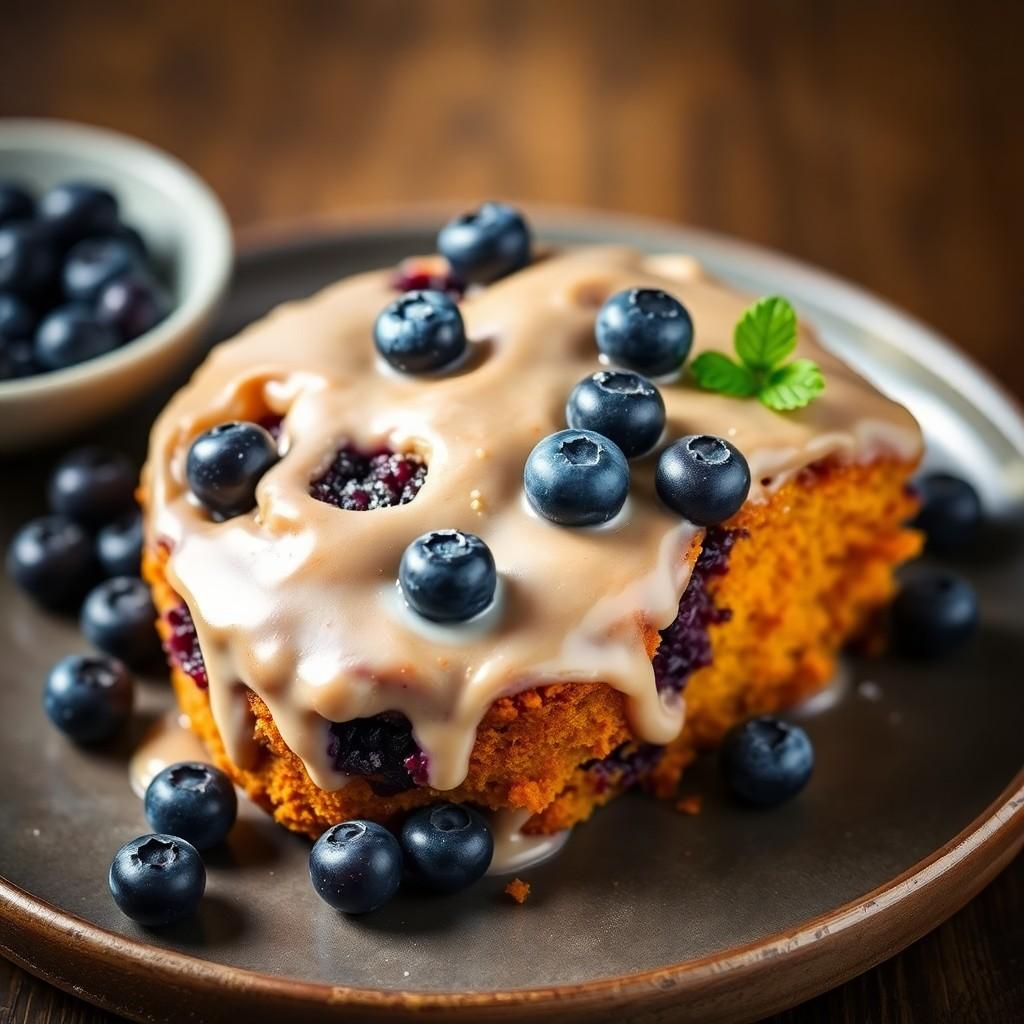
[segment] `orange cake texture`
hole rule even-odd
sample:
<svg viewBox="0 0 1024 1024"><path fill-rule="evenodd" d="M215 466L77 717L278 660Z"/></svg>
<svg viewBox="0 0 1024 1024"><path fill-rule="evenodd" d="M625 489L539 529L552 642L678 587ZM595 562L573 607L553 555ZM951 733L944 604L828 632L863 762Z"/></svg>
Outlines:
<svg viewBox="0 0 1024 1024"><path fill-rule="evenodd" d="M505 886L505 893L511 897L517 904L522 905L527 901L531 891L531 885L516 877Z"/></svg>
<svg viewBox="0 0 1024 1024"><path fill-rule="evenodd" d="M712 662L692 673L685 686L686 716L683 733L657 759L630 734L622 693L600 683L558 683L529 689L495 701L478 727L466 778L457 789L440 792L423 785L384 796L365 778L352 778L344 788L330 792L315 786L300 759L285 744L264 702L249 690L256 754L245 767L228 758L213 718L208 693L179 668L171 668L177 700L218 765L284 826L314 837L338 821L359 817L389 823L408 810L440 799L466 801L491 809L514 808L530 811L524 832L552 833L574 825L630 785L639 782L660 796L673 797L683 772L700 751L714 747L729 727L751 715L782 710L821 688L832 677L839 648L864 631L893 594L893 568L918 553L920 536L903 526L915 510L907 485L915 463L882 457L866 464L828 459L800 471L761 502L749 502L721 528L734 533L726 572L708 578L707 590L722 620L709 626ZM171 639L167 615L182 604L165 577L167 549L151 542L144 557L144 575L152 586L164 641ZM647 628L647 649L652 658L659 645L659 633ZM685 557L695 562L701 553L699 539Z"/></svg>

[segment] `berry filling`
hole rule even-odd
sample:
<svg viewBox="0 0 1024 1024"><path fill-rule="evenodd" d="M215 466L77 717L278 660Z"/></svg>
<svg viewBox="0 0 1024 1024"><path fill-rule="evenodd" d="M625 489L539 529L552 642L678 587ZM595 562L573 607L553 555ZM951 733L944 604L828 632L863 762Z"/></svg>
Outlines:
<svg viewBox="0 0 1024 1024"><path fill-rule="evenodd" d="M371 717L330 724L328 752L337 770L348 775L368 777L377 796L389 796L427 782L428 761L426 755L416 745L409 720L397 712L386 712Z"/></svg>
<svg viewBox="0 0 1024 1024"><path fill-rule="evenodd" d="M628 742L621 745L605 758L588 762L582 766L590 775L593 781L596 793L601 794L614 784L629 789L638 783L660 760L664 752L664 747L648 744L637 744L633 742Z"/></svg>
<svg viewBox="0 0 1024 1024"><path fill-rule="evenodd" d="M450 298L457 300L461 298L465 290L465 284L456 277L443 259L426 257L428 258L413 258L403 261L396 270L392 278L392 288L402 292L426 290L440 291L448 294Z"/></svg>
<svg viewBox="0 0 1024 1024"><path fill-rule="evenodd" d="M268 414L255 421L268 432L275 441L279 441L282 431L283 417L269 412Z"/></svg>
<svg viewBox="0 0 1024 1024"><path fill-rule="evenodd" d="M165 650L178 668L190 677L200 689L206 689L208 685L208 676L193 620L186 605L182 604L169 610L165 615L165 621L170 628L170 633L164 642Z"/></svg>
<svg viewBox="0 0 1024 1024"><path fill-rule="evenodd" d="M716 606L707 586L711 579L727 572L730 551L743 532L711 527L706 531L701 552L692 571L688 586L681 597L676 620L661 633L661 643L653 658L657 690L682 693L691 673L712 663L712 655L709 626L729 621L731 610Z"/></svg>
<svg viewBox="0 0 1024 1024"><path fill-rule="evenodd" d="M318 500L344 510L363 511L379 509L408 503L415 498L423 484L427 473L426 464L418 456L398 453L385 449L369 453L363 452L350 445L346 445L338 451L325 473L311 483L310 494Z"/></svg>

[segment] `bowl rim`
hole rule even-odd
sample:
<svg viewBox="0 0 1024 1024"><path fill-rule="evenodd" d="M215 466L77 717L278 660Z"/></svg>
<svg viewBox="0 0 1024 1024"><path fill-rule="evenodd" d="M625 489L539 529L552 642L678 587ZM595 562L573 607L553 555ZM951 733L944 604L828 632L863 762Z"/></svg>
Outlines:
<svg viewBox="0 0 1024 1024"><path fill-rule="evenodd" d="M162 191L176 191L193 212L187 230L196 230L203 235L203 244L211 269L196 279L179 298L169 315L152 329L111 351L76 365L16 380L0 381L0 405L10 400L55 396L63 390L100 382L109 374L121 372L146 361L152 355L207 318L226 287L234 264L233 232L226 211L213 190L181 160L154 145L120 132L67 120L43 118L0 118L0 149L19 147L43 153L96 152L115 164L134 165L140 168L134 177L151 182L162 182Z"/></svg>

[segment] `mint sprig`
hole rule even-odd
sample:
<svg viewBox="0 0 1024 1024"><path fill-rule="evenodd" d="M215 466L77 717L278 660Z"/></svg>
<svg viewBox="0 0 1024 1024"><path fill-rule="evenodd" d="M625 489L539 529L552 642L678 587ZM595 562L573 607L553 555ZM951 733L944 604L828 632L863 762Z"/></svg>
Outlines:
<svg viewBox="0 0 1024 1024"><path fill-rule="evenodd" d="M826 384L820 367L811 359L800 358L785 362L795 351L797 336L797 317L790 303L782 297L772 296L760 299L744 312L734 329L734 347L739 360L717 351L702 352L691 364L690 371L701 388L732 397L756 397L767 407L780 412L803 408L822 393Z"/></svg>

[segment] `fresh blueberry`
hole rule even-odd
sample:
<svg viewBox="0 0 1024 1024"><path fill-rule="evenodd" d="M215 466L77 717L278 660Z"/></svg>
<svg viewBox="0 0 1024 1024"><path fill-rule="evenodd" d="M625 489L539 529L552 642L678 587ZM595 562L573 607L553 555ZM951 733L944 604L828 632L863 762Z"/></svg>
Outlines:
<svg viewBox="0 0 1024 1024"><path fill-rule="evenodd" d="M531 259L531 233L522 215L516 209L501 203L490 201L484 203L476 210L453 219L442 228L438 237L438 250L447 260L456 276L463 281L487 284L526 266Z"/></svg>
<svg viewBox="0 0 1024 1024"><path fill-rule="evenodd" d="M112 281L138 266L139 258L136 250L130 243L116 238L86 238L72 247L64 263L62 274L62 283L65 296L72 302L93 303L102 289Z"/></svg>
<svg viewBox="0 0 1024 1024"><path fill-rule="evenodd" d="M465 621L482 612L493 602L497 581L495 562L487 545L476 535L456 530L440 530L421 535L406 548L400 563L399 578L404 598L412 609L425 618L435 621Z"/></svg>
<svg viewBox="0 0 1024 1024"><path fill-rule="evenodd" d="M664 429L666 416L664 403L659 391L644 377L628 371L601 370L579 382L570 395L566 408L567 423L571 428L591 430L613 440L629 459L642 455L654 448Z"/></svg>
<svg viewBox="0 0 1024 1024"><path fill-rule="evenodd" d="M314 845L310 853L309 868L312 883L318 895L334 908L350 914L363 914L381 907L394 896L401 882L403 867L402 849L393 835L380 825L369 821L355 820L341 823L327 830Z"/></svg>
<svg viewBox="0 0 1024 1024"><path fill-rule="evenodd" d="M31 194L21 186L11 181L1 181L0 186L0 225L18 221L26 221L32 219L35 213L35 203Z"/></svg>
<svg viewBox="0 0 1024 1024"><path fill-rule="evenodd" d="M609 521L622 509L629 491L630 473L626 457L616 444L603 435L588 430L570 429L552 434L538 443L527 458L524 473L525 492L532 506L541 516L560 524L573 526L594 525Z"/></svg>
<svg viewBox="0 0 1024 1024"><path fill-rule="evenodd" d="M206 887L206 870L200 855L190 843L176 836L152 834L139 837L123 845L113 859L108 878L109 888L116 904L126 916L147 927L158 927L168 925L193 915L197 909Z"/></svg>
<svg viewBox="0 0 1024 1024"><path fill-rule="evenodd" d="M17 296L9 293L0 294L0 339L9 340L18 340L28 338L33 335L36 325L36 316L30 306Z"/></svg>
<svg viewBox="0 0 1024 1024"><path fill-rule="evenodd" d="M726 783L737 797L748 803L761 806L776 805L794 796L804 788L812 773L814 762L813 748L806 732L797 726L770 716L763 716L738 724L727 733L720 751L720 764Z"/></svg>
<svg viewBox="0 0 1024 1024"><path fill-rule="evenodd" d="M24 378L41 372L41 368L35 360L35 345L29 338L19 340L0 340L0 380L12 380Z"/></svg>
<svg viewBox="0 0 1024 1024"><path fill-rule="evenodd" d="M470 886L484 875L491 863L494 849L493 837L487 822L479 812L463 804L440 803L413 811L401 830L401 844L411 876L422 886L443 892L455 892Z"/></svg>
<svg viewBox="0 0 1024 1024"><path fill-rule="evenodd" d="M118 226L118 204L113 194L105 188L86 182L69 182L54 187L43 195L39 205L39 215L52 235L67 247L86 237L113 231Z"/></svg>
<svg viewBox="0 0 1024 1024"><path fill-rule="evenodd" d="M98 648L134 667L142 667L153 661L159 653L160 647L155 627L156 614L147 585L139 577L119 576L100 583L89 592L83 604L80 619L80 627L86 638Z"/></svg>
<svg viewBox="0 0 1024 1024"><path fill-rule="evenodd" d="M49 516L30 521L15 534L7 554L7 571L18 585L44 606L55 608L69 607L77 603L92 582L94 566L90 538L79 525L61 516Z"/></svg>
<svg viewBox="0 0 1024 1024"><path fill-rule="evenodd" d="M96 315L100 321L114 330L122 341L129 341L147 332L167 316L170 310L170 300L162 288L147 274L138 270L132 270L108 282L100 291L96 306Z"/></svg>
<svg viewBox="0 0 1024 1024"><path fill-rule="evenodd" d="M393 367L405 373L415 374L435 371L451 365L464 355L467 345L463 321L457 306L449 296L440 291L412 291L406 293L386 307L377 319L374 330L374 341L379 354Z"/></svg>
<svg viewBox="0 0 1024 1024"><path fill-rule="evenodd" d="M181 762L165 768L154 777L147 788L144 799L146 819L155 831L180 837L201 851L212 848L224 840L233 826L237 815L237 798L234 787L226 774L214 766L199 762Z"/></svg>
<svg viewBox="0 0 1024 1024"><path fill-rule="evenodd" d="M659 289L632 288L614 294L604 303L597 316L595 330L598 348L611 363L651 376L659 376L675 372L682 366L691 348L693 337L693 324L688 311L676 298Z"/></svg>
<svg viewBox="0 0 1024 1024"><path fill-rule="evenodd" d="M38 328L35 342L36 358L42 366L52 370L64 368L81 363L114 350L121 340L113 329L100 321L88 307L81 305L66 305L53 310L43 319Z"/></svg>
<svg viewBox="0 0 1024 1024"><path fill-rule="evenodd" d="M224 519L244 514L256 506L256 484L278 459L276 442L267 430L257 424L249 422L225 422L207 431L193 442L187 458L187 476L192 492L209 511Z"/></svg>
<svg viewBox="0 0 1024 1024"><path fill-rule="evenodd" d="M720 438L707 435L691 435L675 442L663 451L659 459L656 474L656 491L664 503L697 526L715 526L728 519L740 509L747 497L751 481L749 467L743 455L731 444Z"/></svg>
<svg viewBox="0 0 1024 1024"><path fill-rule="evenodd" d="M117 453L93 445L72 451L60 460L49 479L48 498L51 509L76 521L89 528L96 528L112 521L135 508L134 493L137 476L129 460Z"/></svg>
<svg viewBox="0 0 1024 1024"><path fill-rule="evenodd" d="M57 268L57 255L51 240L35 222L17 222L0 227L0 291L13 292L25 297L36 298L53 283Z"/></svg>
<svg viewBox="0 0 1024 1024"><path fill-rule="evenodd" d="M935 551L948 552L964 547L976 536L982 520L983 512L979 496L969 482L950 474L936 473L924 477L917 482L917 490L923 505L913 525L925 533L929 547Z"/></svg>
<svg viewBox="0 0 1024 1024"><path fill-rule="evenodd" d="M47 715L58 728L76 742L84 744L98 743L110 739L124 727L131 713L134 695L134 683L124 665L112 658L101 655L71 655L61 660L50 672L44 685L43 704Z"/></svg>
<svg viewBox="0 0 1024 1024"><path fill-rule="evenodd" d="M120 517L99 530L96 539L96 554L101 567L108 576L137 576L140 571L143 542L142 518L137 510Z"/></svg>
<svg viewBox="0 0 1024 1024"><path fill-rule="evenodd" d="M146 266L152 263L152 258L147 244L141 233L135 228L120 221L109 233L104 233L101 237L115 239L128 245L136 254L138 265Z"/></svg>
<svg viewBox="0 0 1024 1024"><path fill-rule="evenodd" d="M905 653L913 657L934 658L948 654L970 637L976 629L978 618L977 598L971 585L955 574L939 570L923 570L904 583L892 606L892 621L895 644Z"/></svg>

